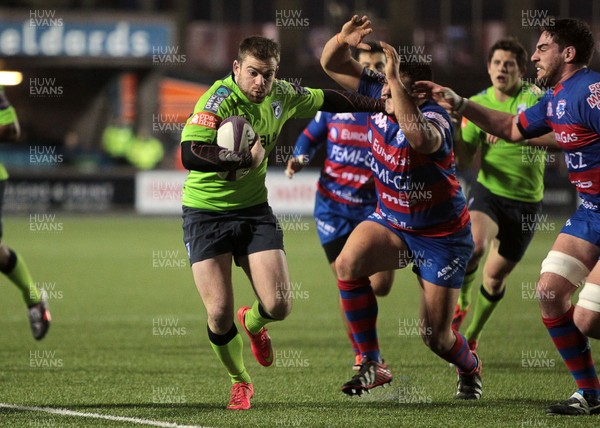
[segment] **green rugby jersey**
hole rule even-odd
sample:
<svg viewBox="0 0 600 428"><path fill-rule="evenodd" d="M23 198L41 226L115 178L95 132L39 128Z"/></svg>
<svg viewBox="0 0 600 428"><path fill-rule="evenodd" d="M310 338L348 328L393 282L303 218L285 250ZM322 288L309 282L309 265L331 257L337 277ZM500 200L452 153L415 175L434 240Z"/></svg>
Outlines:
<svg viewBox="0 0 600 428"><path fill-rule="evenodd" d="M13 107L9 105L9 107L0 111L0 125L8 125L16 122L17 118L16 113ZM4 166L0 162L0 180L5 180L8 178L8 174Z"/></svg>
<svg viewBox="0 0 600 428"><path fill-rule="evenodd" d="M481 166L476 180L495 195L523 202L540 202L543 197L543 179L546 157L545 150L520 143L511 143L501 139L494 144L487 143L485 133L472 122L464 119L462 127L462 138L466 143L481 146L482 153ZM496 99L493 86L470 98L470 100L488 108L512 114L517 114L537 103L542 94L541 90L534 85L524 83L517 96L508 98L505 102L501 102Z"/></svg>
<svg viewBox="0 0 600 428"><path fill-rule="evenodd" d="M200 98L195 107L194 112L187 121L182 133L181 142L190 141L214 142L219 123L227 117L238 115L248 120L260 137L261 143L265 149L265 158L259 167L250 171L246 176L236 181L227 181L220 178L217 173L209 172L190 171L184 184L182 204L189 207L215 211L239 209L261 204L267 201L267 189L265 183L268 156L274 147L283 125L290 118L312 118L324 103L323 90L300 87L281 80L275 80L271 92L262 103L258 104L250 102L234 81L231 74L224 79L216 81Z"/></svg>

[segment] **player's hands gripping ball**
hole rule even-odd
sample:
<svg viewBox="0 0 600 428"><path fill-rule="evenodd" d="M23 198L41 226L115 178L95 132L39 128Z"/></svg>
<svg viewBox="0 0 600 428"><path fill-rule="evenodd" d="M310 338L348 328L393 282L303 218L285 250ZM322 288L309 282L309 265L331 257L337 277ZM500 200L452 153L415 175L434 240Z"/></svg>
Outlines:
<svg viewBox="0 0 600 428"><path fill-rule="evenodd" d="M217 145L233 152L228 156L233 156L250 151L253 157L253 162L251 168L244 168L233 171L222 172L216 173L223 179L233 181L238 180L247 175L250 169L255 168L261 163L264 158L264 149L260 143L258 134L254 130L249 122L244 118L240 116L231 116L223 121L219 126L217 133ZM255 144L258 140L259 144Z"/></svg>

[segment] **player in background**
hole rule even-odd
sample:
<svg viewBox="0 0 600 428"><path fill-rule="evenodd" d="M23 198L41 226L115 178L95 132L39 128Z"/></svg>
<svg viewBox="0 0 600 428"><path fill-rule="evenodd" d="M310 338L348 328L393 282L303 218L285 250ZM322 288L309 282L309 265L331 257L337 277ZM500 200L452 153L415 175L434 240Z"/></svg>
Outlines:
<svg viewBox="0 0 600 428"><path fill-rule="evenodd" d="M557 147L553 134L549 133L547 137L522 141L515 144L497 138L483 131L472 122L465 119L461 129L454 134L458 169L468 169L479 148L481 161L477 181L471 188L467 199L475 248L467 267L453 319L453 329L459 329L471 305L471 290L481 260L489 248L483 271L483 280L474 307L473 317L465 333L470 348L475 351L483 328L505 293L505 281L522 257L534 235L541 208L546 151L535 146L550 145ZM470 98L472 102L506 113L517 114L538 102L543 92L536 86L521 80L526 71L527 51L517 40L508 38L497 41L488 52L487 69L492 85L480 93Z"/></svg>
<svg viewBox="0 0 600 428"><path fill-rule="evenodd" d="M396 51L389 45L382 43L387 60L385 76L365 69L351 57L349 46L362 47L362 39L372 32L368 18L355 16L324 47L321 63L326 73L344 87L386 100L386 114L372 114L369 118L369 141L373 155L372 168L379 198L376 211L354 229L336 261L336 268L342 304L363 358L361 368L353 378L342 386L342 391L349 395L357 395L391 381L392 375L380 353L376 327L378 306L368 277L374 273L404 267L411 263L422 290L420 310L422 325L420 333L427 346L436 354L457 367L458 379L456 399L480 399L482 391L480 359L468 347L464 337L451 329L451 322L465 268L473 249L468 212L465 199L455 174L452 146L452 124L449 114L436 103L417 101L407 89L415 81L432 74L428 64L402 63Z"/></svg>
<svg viewBox="0 0 600 428"><path fill-rule="evenodd" d="M209 341L217 357L228 372L232 383L231 398L227 408L237 410L250 408L250 399L255 391L243 361L242 340L234 323L234 303L231 273L233 261L244 270L252 285L257 298L252 307L242 306L237 312L238 321L250 339L253 355L262 366L270 366L274 360L271 342L265 327L268 323L283 320L290 313L292 305L286 256L283 250L283 235L268 203L265 182L267 157L275 145L283 125L289 118L312 118L319 110L347 112L362 111L384 111L383 102L346 91L311 89L275 79L280 59L279 44L258 35L244 39L240 44L237 58L233 63L233 73L215 83L199 99L182 132L182 163L190 171L183 188L183 218L184 240L188 253L196 286L207 311ZM223 119L236 115L245 117L260 137L248 152L229 151L216 145L217 128ZM223 180L218 173L250 168L248 174L236 181Z"/></svg>
<svg viewBox="0 0 600 428"><path fill-rule="evenodd" d="M2 210L3 200L8 174L4 167L0 162L0 271L14 284L18 287L28 308L28 316L33 336L37 340L43 339L49 329L51 318L44 291L38 289L32 278L28 268L22 256L2 242ZM0 142L17 141L20 135L20 129L16 113L4 92L4 88L0 86Z"/></svg>
<svg viewBox="0 0 600 428"><path fill-rule="evenodd" d="M332 269L335 275L335 260L340 253L352 230L376 209L377 195L370 165L372 157L367 139L367 121L370 113L338 113L319 112L297 139L294 151L294 158L288 162L286 173L289 178L309 163L319 149L326 147L326 159L317 186L314 215L320 241ZM355 59L364 67L376 72L384 73L386 59L382 47L373 42L368 42L369 50L357 49ZM394 276L393 270L374 274L369 279L376 296L386 296L391 288ZM351 332L345 314L341 313L355 356L353 369L359 371L362 357Z"/></svg>
<svg viewBox="0 0 600 428"><path fill-rule="evenodd" d="M552 415L577 415L600 414L600 384L592 358L588 337L600 339L600 91L600 74L587 68L594 51L593 36L587 24L576 19L556 19L553 26L544 27L531 59L536 68L538 82L551 87L538 103L517 115L492 110L461 97L450 89L431 82L417 82L414 87L422 98L432 98L441 104L462 114L482 129L507 141L516 142L537 137L552 131L564 154L570 180L577 189L582 203L561 230L542 266L536 290L541 309L542 319L556 347L577 384L577 391L566 401L548 407L545 412ZM570 301L582 281L586 281L575 306Z"/></svg>

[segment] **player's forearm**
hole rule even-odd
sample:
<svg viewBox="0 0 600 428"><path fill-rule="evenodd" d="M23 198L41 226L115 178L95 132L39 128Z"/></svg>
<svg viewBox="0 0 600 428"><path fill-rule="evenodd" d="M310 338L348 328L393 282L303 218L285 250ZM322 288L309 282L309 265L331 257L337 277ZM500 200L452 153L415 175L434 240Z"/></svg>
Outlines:
<svg viewBox="0 0 600 428"><path fill-rule="evenodd" d="M533 146L539 146L548 148L553 149L560 150L560 147L557 142L553 132L551 132L542 136L526 140L527 144Z"/></svg>
<svg viewBox="0 0 600 428"><path fill-rule="evenodd" d="M508 113L502 112L484 107L472 101L464 100L466 104L462 113L466 117L477 125L481 129L485 132L510 142L516 142L524 139L514 124L514 115Z"/></svg>
<svg viewBox="0 0 600 428"><path fill-rule="evenodd" d="M294 148L293 155L295 158L299 158L306 159L306 164L308 164L309 160L313 158L319 146L320 146L319 141L315 140L310 140L305 134L301 134L297 140Z"/></svg>
<svg viewBox="0 0 600 428"><path fill-rule="evenodd" d="M440 146L441 142L439 134L433 128L421 112L414 101L409 95L399 78L393 78L389 80L390 89L392 93L392 101L394 105L394 111L396 119L406 138L412 148L421 153L431 153L437 150Z"/></svg>
<svg viewBox="0 0 600 428"><path fill-rule="evenodd" d="M331 76L331 73L339 73L353 60L350 51L348 44L338 42L339 34L335 34L325 45L321 55L320 62L322 67L327 74Z"/></svg>
<svg viewBox="0 0 600 428"><path fill-rule="evenodd" d="M351 90L358 90L360 82L360 78L362 71L362 67L352 56L348 44L339 40L339 34L331 38L326 44L322 52L320 61L323 69L332 79L345 88Z"/></svg>
<svg viewBox="0 0 600 428"><path fill-rule="evenodd" d="M320 109L322 111L339 113L344 112L385 112L385 104L383 100L369 97L350 91L330 89L324 89L324 102Z"/></svg>
<svg viewBox="0 0 600 428"><path fill-rule="evenodd" d="M183 166L187 169L204 172L218 172L231 171L244 168L248 168L252 166L252 155L249 151L244 153L231 151L220 147L215 144L211 144L203 142L187 141L181 143L181 158Z"/></svg>

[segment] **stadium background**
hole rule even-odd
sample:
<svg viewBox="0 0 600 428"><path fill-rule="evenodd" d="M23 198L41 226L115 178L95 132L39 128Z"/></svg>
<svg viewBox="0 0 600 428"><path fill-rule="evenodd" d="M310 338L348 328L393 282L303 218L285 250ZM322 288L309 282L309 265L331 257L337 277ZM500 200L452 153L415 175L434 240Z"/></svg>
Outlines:
<svg viewBox="0 0 600 428"><path fill-rule="evenodd" d="M257 33L279 40L282 50L279 78L310 87L335 87L319 66L320 49L352 14L367 14L374 24L376 38L392 43L405 58L431 62L437 81L469 96L490 85L485 66L486 49L501 36L516 35L531 53L539 34L537 28L552 16L580 18L590 23L596 40L600 40L600 2L589 0L508 0L492 2L481 0L326 1L292 0L135 1L3 0L0 4L0 69L22 72L22 83L4 88L19 115L23 136L18 144L0 143L0 159L11 175L5 199L5 239L26 254L35 278L50 291L55 324L43 344L32 344L16 290L0 280L3 305L0 380L5 387L0 406L0 426L125 426L116 422L50 417L2 409L2 403L44 405L117 415L215 426L314 426L371 425L375 417L384 426L477 426L482 419L494 426L569 426L567 421L549 421L538 412L545 401L570 394L569 378L542 328L532 289L541 260L565 217L576 207L576 197L567 180L561 154L549 152L542 226L521 268L514 273L515 290L509 304L496 314L498 331L486 333L499 344L481 352L498 357L488 367L501 373L496 391L488 393L493 409L482 402L473 414L466 405L452 409L451 390L437 391L435 383L453 384L453 374L428 355L414 335L417 294L410 272L399 272L396 283L409 283L382 304L382 324L392 331L381 335L390 342L403 335L412 337L392 348L435 372L425 374L425 390L407 381L420 366L411 362L391 395L350 404L341 397L329 398L348 371L335 372L333 360L344 359L347 346L334 308L335 292L310 216L320 158L314 160L313 168L288 181L282 174L297 136L308 121L288 121L269 160L272 169L268 175L271 202L285 230L291 274L296 276L296 310L286 327L273 328L281 346L283 366L271 380L251 362L252 373L274 389L256 402L263 413L245 418L220 413L226 390L218 392L221 378L209 359L203 324L205 318L191 280L180 238L180 193L185 174L178 161L178 136L197 99L213 81L229 72L240 38ZM311 398L301 389L291 411L281 411L289 397L286 381L313 388L302 371L304 363L328 385ZM306 335L301 329L321 329L320 316L327 313L326 321L337 335ZM249 301L250 291L242 276L235 274L241 298ZM203 373L211 386L198 390L198 382L182 373ZM522 333L521 340L504 347L505 331ZM527 372L527 392L512 376ZM410 411L400 418L397 411L403 396ZM544 366L523 371L525 359ZM333 344L325 350L312 348L311 342ZM600 68L597 52L591 67ZM537 398L519 402L530 392Z"/></svg>

